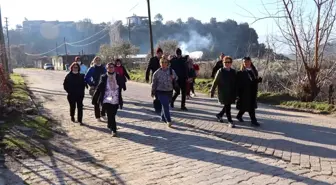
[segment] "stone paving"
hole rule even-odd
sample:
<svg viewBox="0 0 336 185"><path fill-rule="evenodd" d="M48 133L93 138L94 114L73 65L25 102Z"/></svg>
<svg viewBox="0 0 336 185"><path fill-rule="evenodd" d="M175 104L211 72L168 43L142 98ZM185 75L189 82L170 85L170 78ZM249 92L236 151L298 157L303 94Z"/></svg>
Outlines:
<svg viewBox="0 0 336 185"><path fill-rule="evenodd" d="M112 138L106 127L106 123L97 123L93 118L93 112L89 96L85 100L85 126L80 126L69 121L68 117L68 106L62 87L62 83L65 73L54 71L17 70L26 75L31 89L52 117L60 122L59 126L63 133L50 142L53 155L34 159L16 161L21 164L20 168L7 170L7 184L23 184L23 180L29 184L173 184L275 184L283 185L288 184L336 184L335 139L335 119L323 116L300 113L295 113L263 106L258 109L258 116L262 124L261 128L253 128L247 123L239 124L237 129L229 129L225 124L214 122L214 115L219 108L214 101L202 96L188 102L190 112L173 111L175 125L171 128L167 128L151 111L148 85L129 82L128 89L124 94L126 104L124 110L119 111L117 120L120 137Z"/></svg>

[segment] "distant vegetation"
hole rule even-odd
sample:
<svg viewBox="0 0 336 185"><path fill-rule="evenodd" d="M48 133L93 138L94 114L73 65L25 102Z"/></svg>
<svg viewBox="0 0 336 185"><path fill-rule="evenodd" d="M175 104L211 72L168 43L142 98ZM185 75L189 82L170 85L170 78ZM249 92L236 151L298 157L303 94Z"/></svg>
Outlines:
<svg viewBox="0 0 336 185"><path fill-rule="evenodd" d="M56 43L60 45L64 43L64 37L69 44L67 46L68 53L73 54L77 54L83 50L84 53L97 53L102 44L110 44L110 41L117 39L116 36L123 40L128 40L130 35L130 42L139 48L139 53L148 53L150 49L148 25L148 21L144 21L139 25L130 25L130 29L120 21L113 23L107 23L93 24L89 18L85 20L71 23L57 22L52 24L47 22L34 27L34 29L29 28L19 25L14 29L9 32L11 43L17 47L21 44L21 49L28 53L43 53L49 50L55 49ZM203 23L195 18L191 17L184 23L180 19L173 21L168 20L164 24L162 15L159 14L154 17L153 28L153 32L154 42L157 43L161 40L177 40L182 48L187 51L203 50L211 59L217 57L220 52L224 52L229 55L236 57L241 57L246 55L257 56L262 56L266 51L266 46L258 42L258 33L246 23L239 24L233 20L219 21L212 17L209 23ZM64 54L66 48L60 46L57 50L58 54ZM77 43L76 41L84 39L99 32L101 32L93 37ZM45 55L55 55L57 51L55 50ZM25 23L29 26L29 21Z"/></svg>

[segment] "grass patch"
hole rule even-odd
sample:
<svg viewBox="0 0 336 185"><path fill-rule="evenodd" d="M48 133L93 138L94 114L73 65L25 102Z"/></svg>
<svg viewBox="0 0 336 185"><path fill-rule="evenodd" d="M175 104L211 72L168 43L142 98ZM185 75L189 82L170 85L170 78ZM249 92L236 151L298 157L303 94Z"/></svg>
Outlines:
<svg viewBox="0 0 336 185"><path fill-rule="evenodd" d="M15 154L19 153L23 153L29 156L36 156L45 155L48 153L48 149L44 146L43 141L47 140L53 136L53 133L50 127L51 126L47 119L41 116L37 116L32 118L23 115L19 118L14 120L10 120L6 121L5 125L3 125L1 130L6 132L5 136L1 142L1 145L4 146L3 149L4 150L11 153L14 152Z"/></svg>
<svg viewBox="0 0 336 185"><path fill-rule="evenodd" d="M280 105L284 102L295 101L299 100L297 98L287 93L282 93L264 92L258 92L258 102L270 104L275 105Z"/></svg>
<svg viewBox="0 0 336 185"><path fill-rule="evenodd" d="M25 82L22 76L14 73L15 74L11 74L10 77L13 82L13 88L12 86L13 92L10 97L10 103L13 104L21 104L26 103L29 99L29 93L26 86Z"/></svg>
<svg viewBox="0 0 336 185"><path fill-rule="evenodd" d="M131 80L138 82L140 82L144 83L145 81L145 71L139 70L130 70L129 73Z"/></svg>
<svg viewBox="0 0 336 185"><path fill-rule="evenodd" d="M2 139L0 143L1 149L2 150L7 153L22 157L29 156L36 156L43 155L47 154L48 150L44 143L47 140L53 136L52 126L48 119L42 116L38 115L27 115L19 111L14 111L5 118L5 123L0 125L0 133ZM12 74L10 77L13 82L13 86L12 88L13 92L10 97L10 106L19 108L21 110L28 108L32 108L29 102L29 92L24 80L23 77L17 74Z"/></svg>
<svg viewBox="0 0 336 185"><path fill-rule="evenodd" d="M335 112L336 112L336 108L335 105L331 105L325 102L302 102L300 101L295 97L287 93L262 92L258 92L258 102L268 104L274 105L278 105L284 107L291 108L299 110L310 111L321 113L329 114ZM195 90L202 93L206 94L210 94L210 89L212 85L212 79L197 78L195 81ZM130 72L130 76L133 81L141 82L145 82L145 71L139 70L131 70Z"/></svg>
<svg viewBox="0 0 336 185"><path fill-rule="evenodd" d="M291 101L281 102L281 106L288 107L301 110L308 110L323 114L330 114L336 112L336 108L335 105L328 104L327 102L309 102Z"/></svg>
<svg viewBox="0 0 336 185"><path fill-rule="evenodd" d="M211 93L210 92L210 91L212 84L213 79L212 81L212 79L208 79L196 78L194 87L196 91L207 94Z"/></svg>

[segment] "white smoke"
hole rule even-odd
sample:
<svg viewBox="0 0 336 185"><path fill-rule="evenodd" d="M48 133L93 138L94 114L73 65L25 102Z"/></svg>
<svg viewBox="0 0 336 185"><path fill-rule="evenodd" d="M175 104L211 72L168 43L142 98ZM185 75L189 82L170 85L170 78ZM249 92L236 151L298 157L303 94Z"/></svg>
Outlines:
<svg viewBox="0 0 336 185"><path fill-rule="evenodd" d="M198 59L202 58L203 54L203 52L199 50L206 49L208 49L211 45L213 41L212 35L210 34L209 34L205 36L200 35L200 34L193 30L192 30L190 31L189 32L189 39L187 42L181 41L179 43L181 51L182 49L182 54L191 56L189 57L193 59Z"/></svg>

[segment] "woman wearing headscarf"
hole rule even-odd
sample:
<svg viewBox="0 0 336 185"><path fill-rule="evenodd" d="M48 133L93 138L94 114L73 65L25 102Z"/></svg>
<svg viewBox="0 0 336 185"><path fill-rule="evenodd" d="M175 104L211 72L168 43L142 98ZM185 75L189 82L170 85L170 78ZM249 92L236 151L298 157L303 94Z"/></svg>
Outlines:
<svg viewBox="0 0 336 185"><path fill-rule="evenodd" d="M260 126L256 118L255 111L257 107L257 101L258 83L262 83L262 78L258 76L258 72L254 65L252 64L251 59L250 57L244 57L243 59L243 63L240 70L237 74L237 82L238 86L237 90L238 96L237 105L236 105L238 110L239 110L237 117L237 119L241 122L245 122L242 118L244 113L248 112L251 120L251 124L254 126Z"/></svg>
<svg viewBox="0 0 336 185"><path fill-rule="evenodd" d="M174 87L174 83L177 83L177 78L178 78L175 72L172 68L169 67L169 61L165 58L161 58L160 61L160 66L161 66L153 75L153 79L151 93L152 98L157 97L161 103L162 107L161 112L161 120L166 123L167 123L168 127L171 127L171 119L169 107L169 104L172 98L173 91Z"/></svg>
<svg viewBox="0 0 336 185"><path fill-rule="evenodd" d="M113 137L117 137L117 132L116 121L115 117L117 113L119 106L123 104L122 96L121 94L121 90L125 90L125 84L121 78L123 78L115 72L115 64L113 63L108 63L106 67L107 69L107 73L102 75L98 84L96 91L95 91L92 99L92 103L93 105L97 104L101 104L103 107L107 115L108 128L110 129Z"/></svg>
<svg viewBox="0 0 336 185"><path fill-rule="evenodd" d="M87 85L85 82L84 78L84 74L80 74L80 66L77 62L73 62L70 67L70 71L66 76L63 84L64 90L68 93L67 98L69 103L70 109L70 113L71 121L75 123L75 111L77 105L77 120L82 126L83 112L83 101L85 93L85 87L87 87Z"/></svg>
<svg viewBox="0 0 336 185"><path fill-rule="evenodd" d="M216 115L216 117L219 122L223 122L222 118L225 112L227 119L229 125L229 127L234 128L235 126L232 119L231 112L231 104L234 104L236 99L236 70L235 70L231 68L232 64L233 61L231 57L227 56L225 56L223 60L223 67L218 70L216 74L210 91L211 93L211 97L214 97L214 94L217 87L218 87L218 99L219 103L223 105L223 107L221 111Z"/></svg>

